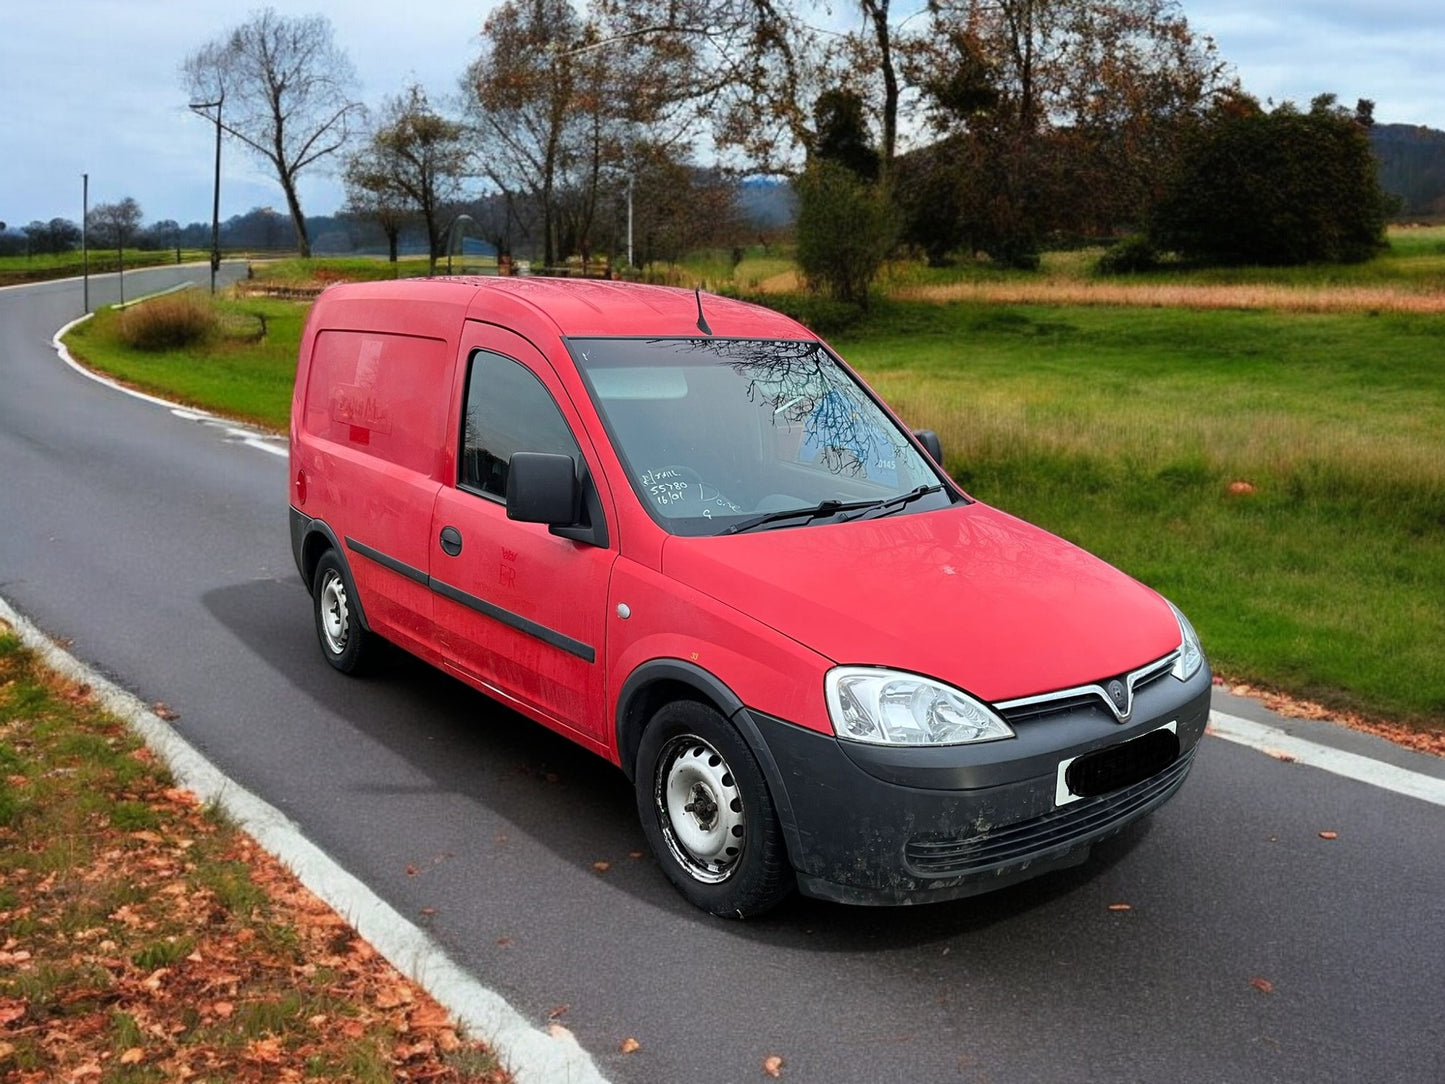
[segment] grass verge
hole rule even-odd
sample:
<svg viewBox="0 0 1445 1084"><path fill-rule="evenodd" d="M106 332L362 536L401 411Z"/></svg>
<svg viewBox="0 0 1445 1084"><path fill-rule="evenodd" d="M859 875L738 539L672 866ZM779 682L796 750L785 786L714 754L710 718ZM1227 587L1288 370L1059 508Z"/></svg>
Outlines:
<svg viewBox="0 0 1445 1084"><path fill-rule="evenodd" d="M396 263L373 257L331 257L307 259L293 258L254 260L250 263L252 280L265 285L326 285L337 282L373 281L389 279L427 276L429 267L427 257L400 257ZM440 271L445 272L444 259Z"/></svg>
<svg viewBox="0 0 1445 1084"><path fill-rule="evenodd" d="M185 302L214 308L214 327L196 343L182 347L150 351L130 344L126 323L147 321L153 305L178 305L174 294L124 310L103 309L68 333L65 342L76 359L141 390L279 430L286 430L300 338L309 306L304 303L256 298L239 299L188 297Z"/></svg>
<svg viewBox="0 0 1445 1084"><path fill-rule="evenodd" d="M85 1078L115 1084L201 1079L249 1082L295 1080L498 1082L508 1080L481 1044L464 1041L439 1005L392 969L340 919L246 837L194 804L122 724L93 707L89 689L60 683L0 623L0 1079L24 1083Z"/></svg>

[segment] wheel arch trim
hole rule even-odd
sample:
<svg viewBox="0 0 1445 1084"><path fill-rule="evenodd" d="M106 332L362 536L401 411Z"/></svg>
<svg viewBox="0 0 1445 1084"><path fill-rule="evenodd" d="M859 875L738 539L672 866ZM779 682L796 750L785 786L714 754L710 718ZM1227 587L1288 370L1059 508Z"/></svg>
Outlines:
<svg viewBox="0 0 1445 1084"><path fill-rule="evenodd" d="M630 782L636 783L636 760L643 732L658 704L657 692L684 687L696 700L710 705L734 726L756 759L767 783L790 858L802 853L799 834L789 795L776 760L746 705L723 680L700 666L682 659L660 658L640 664L625 680L618 697L615 722L617 754L620 766ZM663 695L661 701L673 698Z"/></svg>
<svg viewBox="0 0 1445 1084"><path fill-rule="evenodd" d="M353 607L360 625L367 631L372 631L346 554L346 548L330 527L323 521L306 517L292 508L293 550L299 573L309 593L313 592L315 571L323 553L328 549L335 553L346 583L349 605Z"/></svg>

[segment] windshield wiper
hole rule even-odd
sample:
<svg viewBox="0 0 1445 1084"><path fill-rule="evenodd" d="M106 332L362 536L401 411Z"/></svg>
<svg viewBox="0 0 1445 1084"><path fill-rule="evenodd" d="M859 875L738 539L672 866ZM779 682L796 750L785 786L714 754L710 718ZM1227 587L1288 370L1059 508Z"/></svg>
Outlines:
<svg viewBox="0 0 1445 1084"><path fill-rule="evenodd" d="M931 486L921 485L912 490L891 498L863 504L857 515L848 517L848 521L866 518L877 518L897 511L926 495L943 490L943 484L936 484Z"/></svg>
<svg viewBox="0 0 1445 1084"><path fill-rule="evenodd" d="M769 524L792 519L802 519L804 525L816 519L833 516L840 512L860 508L872 507L876 502L844 502L834 499L827 499L812 507L782 510L763 514L737 523L725 529L721 534L730 534L746 532Z"/></svg>
<svg viewBox="0 0 1445 1084"><path fill-rule="evenodd" d="M930 486L920 486L910 491L893 497L875 501L861 501L845 502L834 499L825 500L812 507L783 510L763 514L730 526L720 533L725 535L745 532L773 523L794 519L802 519L804 525L816 519L830 517L846 511L858 511L857 515L848 517L848 521L863 518L872 514L887 515L926 495L943 490L941 483Z"/></svg>

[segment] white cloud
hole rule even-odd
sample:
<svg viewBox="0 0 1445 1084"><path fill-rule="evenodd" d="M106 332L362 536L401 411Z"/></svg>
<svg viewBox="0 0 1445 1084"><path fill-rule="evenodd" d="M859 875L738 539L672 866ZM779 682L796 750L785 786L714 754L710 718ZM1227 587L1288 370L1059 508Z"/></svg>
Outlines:
<svg viewBox="0 0 1445 1084"><path fill-rule="evenodd" d="M1246 89L1261 99L1291 100L1303 106L1319 93L1335 93L1347 106L1364 97L1375 101L1377 120L1445 127L1445 84L1437 74L1445 44L1445 6L1437 0L1392 0L1371 4L1332 0L1292 0L1286 3L1263 3L1258 0L1186 0L1183 8L1193 28L1214 38L1224 59L1234 64Z"/></svg>

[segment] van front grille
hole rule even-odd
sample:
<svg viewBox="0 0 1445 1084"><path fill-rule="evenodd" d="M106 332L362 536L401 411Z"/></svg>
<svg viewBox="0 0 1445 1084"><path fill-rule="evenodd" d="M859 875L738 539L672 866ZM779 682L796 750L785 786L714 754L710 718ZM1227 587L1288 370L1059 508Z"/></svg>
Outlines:
<svg viewBox="0 0 1445 1084"><path fill-rule="evenodd" d="M1106 834L1160 804L1181 785L1192 763L1196 746L1187 750L1158 774L1110 794L1079 800L1031 819L962 837L916 836L905 845L905 861L918 875L931 877L983 872Z"/></svg>

